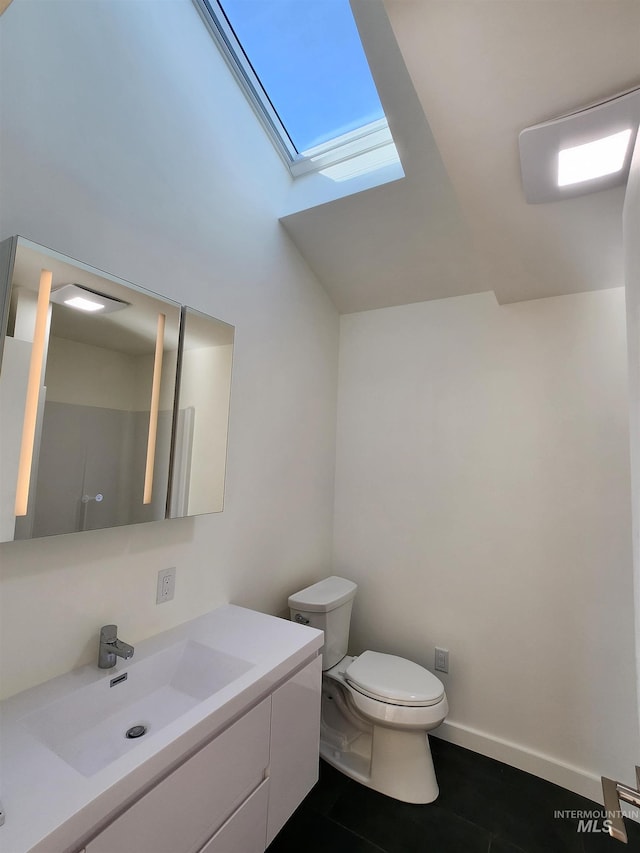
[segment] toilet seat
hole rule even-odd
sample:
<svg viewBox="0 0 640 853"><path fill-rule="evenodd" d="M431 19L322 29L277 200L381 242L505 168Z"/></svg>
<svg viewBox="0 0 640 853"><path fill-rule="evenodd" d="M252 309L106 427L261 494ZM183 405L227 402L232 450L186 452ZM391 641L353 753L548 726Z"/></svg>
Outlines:
<svg viewBox="0 0 640 853"><path fill-rule="evenodd" d="M423 667L411 661L397 656L370 651L366 651L351 662L344 672L345 680L361 694L383 703L409 707L427 707L441 702L444 695L444 688L439 679Z"/></svg>

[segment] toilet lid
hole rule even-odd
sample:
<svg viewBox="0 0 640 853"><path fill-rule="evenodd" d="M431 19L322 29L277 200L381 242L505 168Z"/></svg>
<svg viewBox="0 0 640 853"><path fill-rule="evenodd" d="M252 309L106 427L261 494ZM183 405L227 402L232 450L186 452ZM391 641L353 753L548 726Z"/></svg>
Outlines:
<svg viewBox="0 0 640 853"><path fill-rule="evenodd" d="M441 700L444 694L444 688L439 679L423 667L409 660L392 655L370 651L365 651L350 664L345 673L347 681L373 697L396 704L413 705L431 705Z"/></svg>

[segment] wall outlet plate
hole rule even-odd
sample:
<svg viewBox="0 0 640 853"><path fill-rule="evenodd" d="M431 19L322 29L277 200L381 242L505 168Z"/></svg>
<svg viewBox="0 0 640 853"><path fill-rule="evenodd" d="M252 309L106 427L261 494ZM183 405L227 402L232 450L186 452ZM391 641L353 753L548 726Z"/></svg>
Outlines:
<svg viewBox="0 0 640 853"><path fill-rule="evenodd" d="M449 669L449 652L447 649L436 647L435 650L435 670L448 673Z"/></svg>
<svg viewBox="0 0 640 853"><path fill-rule="evenodd" d="M175 592L175 585L176 567L169 568L158 571L157 589L156 604L164 603L173 599Z"/></svg>

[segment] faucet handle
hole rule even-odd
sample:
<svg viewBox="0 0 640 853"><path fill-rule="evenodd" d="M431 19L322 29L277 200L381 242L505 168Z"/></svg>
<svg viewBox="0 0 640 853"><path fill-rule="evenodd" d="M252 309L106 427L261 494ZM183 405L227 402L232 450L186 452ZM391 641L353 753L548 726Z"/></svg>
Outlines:
<svg viewBox="0 0 640 853"><path fill-rule="evenodd" d="M102 626L100 633L100 641L107 643L115 643L117 639L117 626L113 624Z"/></svg>

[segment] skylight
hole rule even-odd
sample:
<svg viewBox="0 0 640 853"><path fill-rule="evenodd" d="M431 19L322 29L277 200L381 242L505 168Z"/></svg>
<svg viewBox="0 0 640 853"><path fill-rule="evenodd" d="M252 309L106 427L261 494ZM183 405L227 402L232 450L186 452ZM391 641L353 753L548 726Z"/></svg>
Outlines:
<svg viewBox="0 0 640 853"><path fill-rule="evenodd" d="M397 154L364 52L348 0L194 0L278 148L295 175L318 170L369 151L389 146Z"/></svg>
<svg viewBox="0 0 640 853"><path fill-rule="evenodd" d="M302 152L385 117L384 113L369 69L348 0L220 0L221 7L298 152Z"/></svg>

